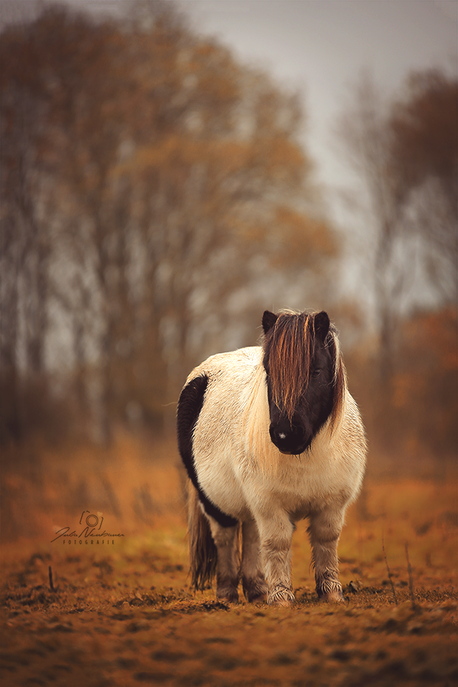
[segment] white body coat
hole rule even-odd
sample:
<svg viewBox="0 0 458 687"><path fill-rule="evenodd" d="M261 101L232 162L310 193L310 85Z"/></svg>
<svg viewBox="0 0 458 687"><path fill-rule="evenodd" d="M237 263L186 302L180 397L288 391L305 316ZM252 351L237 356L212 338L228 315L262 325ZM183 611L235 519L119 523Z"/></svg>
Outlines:
<svg viewBox="0 0 458 687"><path fill-rule="evenodd" d="M291 581L291 540L295 521L308 517L318 594L323 598L336 601L342 599L337 567L337 543L343 524L346 507L355 499L360 489L364 472L366 447L363 427L355 401L346 388L337 420L332 428L329 419L314 439L309 450L299 456L281 454L270 439L266 374L263 364L263 349L259 346L211 356L189 375L186 384L203 375L208 378L203 404L193 432L193 456L199 486L219 509L242 523L244 540L241 572L246 595L251 601L266 595L269 602L287 606L294 600ZM238 578L235 528L222 527L212 518L208 518L218 553L218 597L235 600L234 587Z"/></svg>

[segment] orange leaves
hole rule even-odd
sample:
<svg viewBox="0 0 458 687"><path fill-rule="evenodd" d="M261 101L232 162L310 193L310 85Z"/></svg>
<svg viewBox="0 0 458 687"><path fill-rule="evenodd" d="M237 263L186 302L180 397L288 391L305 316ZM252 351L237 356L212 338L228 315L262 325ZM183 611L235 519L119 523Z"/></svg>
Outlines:
<svg viewBox="0 0 458 687"><path fill-rule="evenodd" d="M392 403L396 409L408 409L412 397L418 398L423 391L424 384L424 380L421 376L404 372L400 372L394 375L393 382Z"/></svg>
<svg viewBox="0 0 458 687"><path fill-rule="evenodd" d="M162 170L165 174L174 167L180 168L185 175L194 164L207 165L209 170L223 177L243 169L248 159L249 148L244 144L236 141L224 141L192 138L183 134L175 133L162 138L152 145L142 147L126 162L117 166L116 171L118 176L124 173L142 176L153 170Z"/></svg>
<svg viewBox="0 0 458 687"><path fill-rule="evenodd" d="M277 134L272 136L256 137L253 142L253 161L269 182L276 182L285 185L285 189L290 184L292 188L299 186L304 179L309 167L303 153L297 145L291 141L288 137Z"/></svg>
<svg viewBox="0 0 458 687"><path fill-rule="evenodd" d="M323 259L334 257L337 252L337 244L330 227L322 220L314 219L285 206L281 205L276 207L274 216L272 236L272 262L276 267L289 265L315 269L319 267Z"/></svg>
<svg viewBox="0 0 458 687"><path fill-rule="evenodd" d="M449 307L438 311L418 315L406 323L401 334L401 343L396 368L392 381L392 394L391 399L396 416L394 420L398 425L398 440L415 438L419 446L441 454L442 459L449 453L456 452L456 418L458 407L458 322L456 309Z"/></svg>
<svg viewBox="0 0 458 687"><path fill-rule="evenodd" d="M449 372L458 372L458 315L456 309L451 306L437 311L420 315L409 321L405 329L405 344L411 353L421 354L423 358L439 369Z"/></svg>
<svg viewBox="0 0 458 687"><path fill-rule="evenodd" d="M419 313L398 325L398 345L393 353L392 364L393 373L390 380L380 378L375 365L376 358L368 340L364 343L357 355L350 353L347 358L351 391L360 404L373 452L393 462L393 470L407 470L411 472L424 467L428 464L442 470L449 460L456 463L458 398L458 316L455 308L450 306L435 311Z"/></svg>

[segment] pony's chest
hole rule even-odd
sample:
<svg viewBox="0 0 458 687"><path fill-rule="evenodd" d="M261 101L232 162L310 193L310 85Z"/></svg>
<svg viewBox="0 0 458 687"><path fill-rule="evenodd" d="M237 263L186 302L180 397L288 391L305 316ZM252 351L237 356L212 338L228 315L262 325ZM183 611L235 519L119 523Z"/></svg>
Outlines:
<svg viewBox="0 0 458 687"><path fill-rule="evenodd" d="M320 510L333 500L341 490L342 486L337 476L330 466L324 465L318 470L312 465L306 465L306 456L299 458L295 458L296 464L291 460L290 464L284 466L274 475L262 477L262 484L252 485L258 493L268 510L270 504L289 513L292 520L299 520L308 516L311 512Z"/></svg>

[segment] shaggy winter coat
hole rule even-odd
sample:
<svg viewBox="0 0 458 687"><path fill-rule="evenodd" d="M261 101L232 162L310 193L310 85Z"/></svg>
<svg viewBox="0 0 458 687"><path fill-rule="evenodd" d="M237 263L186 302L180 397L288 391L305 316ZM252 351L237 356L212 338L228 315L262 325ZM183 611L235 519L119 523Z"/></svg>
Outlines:
<svg viewBox="0 0 458 687"><path fill-rule="evenodd" d="M325 314L266 313L263 319L265 342L263 347L257 346L212 356L191 372L182 391L178 408L178 435L180 451L190 479L189 517L191 570L195 587L202 588L217 572L217 597L233 601L238 599L238 584L241 575L245 595L250 602L266 598L270 604L288 605L294 601L291 577L291 539L297 521L308 517L317 592L321 598L338 602L342 597L338 573L337 544L344 522L345 510L358 494L364 473L366 448L363 427L356 403L348 391L336 333ZM275 355L280 368L287 351L305 359L297 369L290 361L286 376L275 372ZM288 376L295 379L297 390L288 394ZM298 328L302 333L298 351L294 349ZM295 446L306 446L302 453L295 455ZM240 562L239 529L242 533L242 553Z"/></svg>

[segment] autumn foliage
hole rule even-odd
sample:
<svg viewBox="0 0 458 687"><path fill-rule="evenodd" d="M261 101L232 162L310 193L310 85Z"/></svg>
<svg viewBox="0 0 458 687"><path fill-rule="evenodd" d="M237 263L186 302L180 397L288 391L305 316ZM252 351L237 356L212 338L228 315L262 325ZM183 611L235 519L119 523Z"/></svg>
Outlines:
<svg viewBox="0 0 458 687"><path fill-rule="evenodd" d="M314 199L310 160L297 139L302 113L296 95L280 89L269 77L237 62L226 47L195 34L170 4L155 3L146 8L147 16L127 17L121 23L50 6L31 22L6 27L0 37L1 152L2 244L3 301L0 373L11 401L8 421L0 430L3 440L20 439L31 432L21 409L21 389L39 377L72 401L75 412L100 442L109 441L115 425L147 426L159 431L173 416L172 404L190 367L205 354L226 346L221 333L230 329L236 313L242 339L248 326L252 338L266 301L275 297L274 287L294 274L299 283L322 285L327 258L338 253L334 233L320 216ZM261 291L257 285L260 268L270 277Z"/></svg>
<svg viewBox="0 0 458 687"><path fill-rule="evenodd" d="M360 284L358 298L347 308L340 300L341 249L346 249L347 234L331 229L317 200L311 159L298 141L304 114L297 95L275 85L268 75L238 62L227 48L194 32L169 3L150 3L143 14L116 20L46 6L34 19L4 27L0 37L0 115L1 279L0 382L1 388L0 441L4 447L31 441L81 440L110 445L119 427L155 433L173 430L176 398L191 367L211 353L257 342L261 314L266 307L325 308L341 332L350 388L360 404L374 454L392 456L391 468L413 469L426 455L442 464L455 453L456 369L451 367L456 345L456 166L458 158L456 132L457 80L434 69L412 75L397 100L382 108L369 82L363 84L344 128L345 140L363 177L370 201L369 251L354 258L367 264L368 281ZM415 299L417 284L434 295L435 311L426 313Z"/></svg>
<svg viewBox="0 0 458 687"><path fill-rule="evenodd" d="M421 474L431 476L444 476L454 467L458 440L456 419L458 410L458 328L457 313L455 307L447 307L438 311L417 314L402 323L398 336L398 345L391 378L387 384L378 374L376 350L369 345L350 354L347 360L353 393L361 406L371 445L372 458L369 462L369 470L376 474Z"/></svg>
<svg viewBox="0 0 458 687"><path fill-rule="evenodd" d="M404 446L409 452L432 453L445 460L448 456L452 456L458 445L458 429L456 421L458 409L457 397L458 381L458 323L456 310L450 307L437 312L416 316L406 323L404 328L399 361L393 381L393 410L400 413L402 420L399 424L404 436Z"/></svg>

